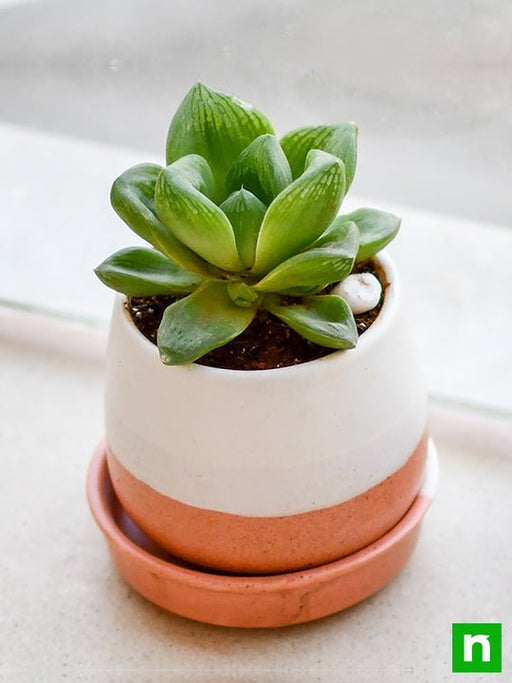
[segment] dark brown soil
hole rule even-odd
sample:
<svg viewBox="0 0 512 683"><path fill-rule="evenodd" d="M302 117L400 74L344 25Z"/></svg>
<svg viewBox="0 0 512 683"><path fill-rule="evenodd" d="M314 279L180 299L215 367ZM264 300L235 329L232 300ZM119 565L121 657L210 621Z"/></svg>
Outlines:
<svg viewBox="0 0 512 683"><path fill-rule="evenodd" d="M241 335L222 347L215 349L196 361L199 364L215 367L242 370L258 370L285 367L313 360L329 354L336 350L320 346L303 338L284 323L264 310L260 309L251 324ZM171 296L150 296L146 297L128 297L127 308L136 326L146 338L156 344L156 335L165 309L180 297ZM378 306L369 312L355 316L358 332L361 336L371 325L379 314L384 297L382 296ZM371 261L357 266L352 272L371 272L380 280L384 290L387 285L380 269Z"/></svg>

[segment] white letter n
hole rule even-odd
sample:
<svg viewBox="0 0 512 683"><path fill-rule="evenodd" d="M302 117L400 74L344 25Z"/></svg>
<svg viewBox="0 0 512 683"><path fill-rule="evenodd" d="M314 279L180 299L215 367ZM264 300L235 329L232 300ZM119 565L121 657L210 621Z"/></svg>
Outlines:
<svg viewBox="0 0 512 683"><path fill-rule="evenodd" d="M482 653L481 662L490 662L491 656L489 640L489 635L476 635L464 634L464 662L473 662L473 646L477 643L481 645Z"/></svg>

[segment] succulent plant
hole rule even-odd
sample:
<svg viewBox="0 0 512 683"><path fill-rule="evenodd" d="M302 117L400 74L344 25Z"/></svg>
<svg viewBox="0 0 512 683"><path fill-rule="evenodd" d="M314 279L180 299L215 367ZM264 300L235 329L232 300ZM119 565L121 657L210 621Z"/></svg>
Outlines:
<svg viewBox="0 0 512 683"><path fill-rule="evenodd" d="M357 127L351 122L298 128L278 140L270 122L260 111L234 97L198 83L187 94L171 122L166 145L166 167L145 163L128 169L112 184L111 202L118 215L153 248L133 247L118 251L103 262L95 271L104 284L129 296L174 295L180 297L165 310L156 338L162 361L167 364L189 363L238 336L248 327L261 306L305 338L323 346L338 349L354 348L358 338L353 314L342 297L322 292L329 286L349 276L355 262L369 259L393 239L399 229L400 219L390 213L364 208L339 216L340 205L351 184L356 168Z"/></svg>

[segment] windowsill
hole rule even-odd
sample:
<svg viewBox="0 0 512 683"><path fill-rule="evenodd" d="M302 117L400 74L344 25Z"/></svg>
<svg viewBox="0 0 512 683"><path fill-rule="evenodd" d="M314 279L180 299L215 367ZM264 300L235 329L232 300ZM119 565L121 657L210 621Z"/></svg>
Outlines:
<svg viewBox="0 0 512 683"><path fill-rule="evenodd" d="M8 520L3 548L4 654L0 672L23 683L38 677L56 681L64 672L75 680L125 680L147 676L179 677L183 681L262 679L266 674L291 681L339 675L341 661L345 675L361 681L402 681L414 679L442 680L450 669L450 623L455 622L506 622L512 611L509 570L512 563L510 542L510 487L512 480L512 426L509 421L434 402L431 407L431 429L440 455L441 475L437 497L425 520L419 546L403 573L379 594L340 614L314 623L276 631L240 631L207 626L162 611L131 591L115 572L103 540L87 508L84 489L87 465L102 433L104 330L12 309L0 310L0 370L3 380L0 409L4 419L2 519ZM18 637L15 624L21 624L23 637ZM504 671L510 671L510 662L505 658Z"/></svg>

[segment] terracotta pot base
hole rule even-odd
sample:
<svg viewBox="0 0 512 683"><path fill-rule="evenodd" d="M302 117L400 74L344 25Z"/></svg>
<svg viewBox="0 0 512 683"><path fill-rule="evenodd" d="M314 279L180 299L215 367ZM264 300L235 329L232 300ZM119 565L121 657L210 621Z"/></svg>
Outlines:
<svg viewBox="0 0 512 683"><path fill-rule="evenodd" d="M389 583L404 567L416 545L422 520L432 500L437 480L437 457L434 445L430 440L424 482L417 497L403 518L386 534L361 550L338 560L307 570L263 576L236 576L207 571L174 557L151 541L134 523L121 506L114 492L107 467L104 444L99 447L92 461L88 476L88 499L93 514L108 542L113 559L122 577L137 591L153 603L182 616L215 625L255 628L279 627L311 621L340 611L372 595Z"/></svg>
<svg viewBox="0 0 512 683"><path fill-rule="evenodd" d="M428 433L425 432L413 452L402 467L378 484L348 500L328 508L312 510L299 514L270 517L247 517L190 506L160 493L138 479L124 467L107 446L107 463L114 490L123 508L144 533L170 553L208 570L245 575L267 575L313 568L354 553L380 538L400 520L413 502L421 485L427 453Z"/></svg>

